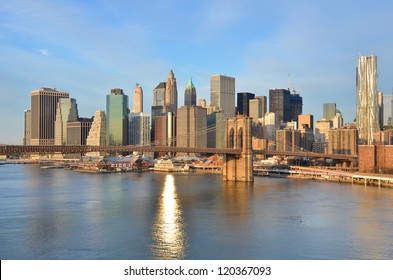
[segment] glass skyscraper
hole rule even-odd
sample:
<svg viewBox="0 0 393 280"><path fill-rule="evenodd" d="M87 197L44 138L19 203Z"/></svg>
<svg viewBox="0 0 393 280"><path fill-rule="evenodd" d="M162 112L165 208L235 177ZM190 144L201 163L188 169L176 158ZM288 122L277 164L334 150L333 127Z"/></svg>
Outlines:
<svg viewBox="0 0 393 280"><path fill-rule="evenodd" d="M107 137L107 145L127 145L128 139L128 96L124 94L122 89L117 88L111 90L111 94L107 95L106 106L106 118L107 129L106 133Z"/></svg>
<svg viewBox="0 0 393 280"><path fill-rule="evenodd" d="M379 130L380 127L379 122L379 110L377 96L377 56L359 56L356 76L356 90L357 94L356 121L360 145L369 145L373 144L373 133Z"/></svg>

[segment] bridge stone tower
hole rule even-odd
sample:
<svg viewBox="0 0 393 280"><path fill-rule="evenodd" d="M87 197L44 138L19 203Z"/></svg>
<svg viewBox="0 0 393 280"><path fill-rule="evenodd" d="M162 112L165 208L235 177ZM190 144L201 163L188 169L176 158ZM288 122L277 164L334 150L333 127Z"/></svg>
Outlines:
<svg viewBox="0 0 393 280"><path fill-rule="evenodd" d="M242 115L236 117L225 119L225 145L227 149L241 149L241 155L232 155L226 154L225 157L223 171L223 180L230 181L238 181L253 182L253 160L252 145L251 126L252 118Z"/></svg>

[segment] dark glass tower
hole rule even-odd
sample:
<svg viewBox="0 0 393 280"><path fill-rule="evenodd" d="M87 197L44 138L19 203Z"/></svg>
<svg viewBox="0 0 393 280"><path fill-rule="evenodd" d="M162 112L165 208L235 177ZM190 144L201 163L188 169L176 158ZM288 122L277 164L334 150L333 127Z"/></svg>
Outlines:
<svg viewBox="0 0 393 280"><path fill-rule="evenodd" d="M269 111L275 113L277 117L277 119L279 123L283 122L287 122L291 121L291 102L290 97L291 95L289 90L283 89L270 89L269 92Z"/></svg>
<svg viewBox="0 0 393 280"><path fill-rule="evenodd" d="M240 115L244 115L242 114L249 116L249 100L254 99L255 99L255 94L254 94L247 92L239 92L241 93L237 93L237 104L238 112Z"/></svg>

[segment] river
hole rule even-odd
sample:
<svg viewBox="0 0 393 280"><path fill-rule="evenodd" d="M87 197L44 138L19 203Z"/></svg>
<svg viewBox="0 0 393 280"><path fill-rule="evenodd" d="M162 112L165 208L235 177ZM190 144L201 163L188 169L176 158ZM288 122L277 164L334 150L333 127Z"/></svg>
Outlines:
<svg viewBox="0 0 393 280"><path fill-rule="evenodd" d="M1 165L0 173L0 259L7 259L218 259L336 259L393 259L393 190L357 185L291 179L258 177L253 183L223 182L220 174L182 174L154 173L88 174L62 169L42 169L37 165Z"/></svg>

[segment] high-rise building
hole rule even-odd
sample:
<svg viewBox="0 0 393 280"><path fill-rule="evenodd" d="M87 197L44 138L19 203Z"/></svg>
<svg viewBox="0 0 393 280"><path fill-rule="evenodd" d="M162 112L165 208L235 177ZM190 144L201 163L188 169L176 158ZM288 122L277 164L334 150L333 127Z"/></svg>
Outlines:
<svg viewBox="0 0 393 280"><path fill-rule="evenodd" d="M187 106L196 106L196 89L194 85L193 84L191 76L185 90L184 101L184 105Z"/></svg>
<svg viewBox="0 0 393 280"><path fill-rule="evenodd" d="M393 94L391 95L384 95L383 98L383 126L392 126L393 124Z"/></svg>
<svg viewBox="0 0 393 280"><path fill-rule="evenodd" d="M55 135L55 124L57 104L60 98L69 98L69 93L65 92L60 92L55 89L43 87L39 89L31 92L31 138L30 145L54 145Z"/></svg>
<svg viewBox="0 0 393 280"><path fill-rule="evenodd" d="M255 98L255 94L247 92L241 92L237 93L237 106L238 112L240 115L244 115L249 116L249 102L250 100Z"/></svg>
<svg viewBox="0 0 393 280"><path fill-rule="evenodd" d="M346 128L340 128L338 129L333 129L328 131L329 136L328 137L328 154L340 154L357 155L357 142L358 137L356 129Z"/></svg>
<svg viewBox="0 0 393 280"><path fill-rule="evenodd" d="M145 146L150 145L151 140L150 139L151 134L150 129L150 115L149 113L145 113L139 112L141 113L130 113L129 116L129 139L128 143L131 145L140 145Z"/></svg>
<svg viewBox="0 0 393 280"><path fill-rule="evenodd" d="M207 115L207 125L208 129L207 136L207 147L212 148L225 148L225 119L229 116L227 113L219 112L214 112L212 113Z"/></svg>
<svg viewBox="0 0 393 280"><path fill-rule="evenodd" d="M256 98L257 99L253 99L249 100L249 117L251 117L253 122L254 123L258 123L259 121L264 115L262 115L262 102L260 99Z"/></svg>
<svg viewBox="0 0 393 280"><path fill-rule="evenodd" d="M67 145L67 122L77 122L79 117L78 115L78 111L77 107L76 100L72 98L60 98L57 105L55 124L55 140L54 145Z"/></svg>
<svg viewBox="0 0 393 280"><path fill-rule="evenodd" d="M303 115L299 115L298 118L298 128L301 129L303 127L307 127L311 129L313 132L314 128L314 124L313 115L307 114Z"/></svg>
<svg viewBox="0 0 393 280"><path fill-rule="evenodd" d="M278 125L278 121L277 116L274 112L267 112L265 115L264 120L264 124L266 128L266 139L275 141L276 137L276 130Z"/></svg>
<svg viewBox="0 0 393 280"><path fill-rule="evenodd" d="M267 111L267 97L265 96L257 96L254 98L261 100L262 104L262 117L264 117Z"/></svg>
<svg viewBox="0 0 393 280"><path fill-rule="evenodd" d="M67 145L86 145L86 143L92 123L92 120L88 118L80 118L76 121L71 121L67 122Z"/></svg>
<svg viewBox="0 0 393 280"><path fill-rule="evenodd" d="M215 106L224 111L224 113L228 113L230 118L231 117L235 116L235 78L221 75L211 75L210 80L210 91L211 105Z"/></svg>
<svg viewBox="0 0 393 280"><path fill-rule="evenodd" d="M331 120L336 114L336 103L324 103L323 106L323 119L327 120Z"/></svg>
<svg viewBox="0 0 393 280"><path fill-rule="evenodd" d="M86 145L93 146L99 146L106 145L106 118L105 111L101 111L99 110L95 112L95 113L88 136L86 140ZM102 152L90 152L85 154L87 155L85 156L99 156L105 154Z"/></svg>
<svg viewBox="0 0 393 280"><path fill-rule="evenodd" d="M177 131L176 137L177 143L175 144L179 147L207 147L207 109L197 106L184 106L179 108L177 114L177 125L176 123Z"/></svg>
<svg viewBox="0 0 393 280"><path fill-rule="evenodd" d="M327 120L323 119L321 120L317 120L315 127L315 141L322 143L327 143L328 141L328 132L331 128L332 126L332 122L331 120Z"/></svg>
<svg viewBox="0 0 393 280"><path fill-rule="evenodd" d="M174 75L173 70L171 69L166 82L165 97L165 106L167 107L167 111L176 114L176 113L178 106L178 96L176 79Z"/></svg>
<svg viewBox="0 0 393 280"><path fill-rule="evenodd" d="M31 110L25 110L24 113L24 132L23 145L30 145L31 139Z"/></svg>
<svg viewBox="0 0 393 280"><path fill-rule="evenodd" d="M298 131L290 129L283 129L281 130L277 130L276 133L276 151L299 151L300 147L300 134Z"/></svg>
<svg viewBox="0 0 393 280"><path fill-rule="evenodd" d="M283 89L270 89L269 92L269 112L273 112L275 113L277 117L278 123L291 121L291 112L290 97L291 95L289 90Z"/></svg>
<svg viewBox="0 0 393 280"><path fill-rule="evenodd" d="M378 112L379 126L380 124L379 130L383 130L383 128L384 118L383 120L384 114L383 97L383 93L379 91L377 94Z"/></svg>
<svg viewBox="0 0 393 280"><path fill-rule="evenodd" d="M380 127L379 122L379 115L377 93L377 57L373 55L371 56L359 56L358 62L356 80L357 103L356 112L356 121L360 145L369 145L373 144L373 133L379 130Z"/></svg>
<svg viewBox="0 0 393 280"><path fill-rule="evenodd" d="M165 105L165 101L166 83L164 82L160 82L153 91L153 106L163 106Z"/></svg>
<svg viewBox="0 0 393 280"><path fill-rule="evenodd" d="M100 110L96 111L93 120L86 143L88 145L93 146L97 146L106 145L106 118L105 111L98 111Z"/></svg>
<svg viewBox="0 0 393 280"><path fill-rule="evenodd" d="M332 119L332 127L333 129L337 129L343 127L344 122L343 120L342 113L338 110L336 110L336 114Z"/></svg>
<svg viewBox="0 0 393 280"><path fill-rule="evenodd" d="M137 83L134 89L134 108L133 112L135 113L139 113L143 112L143 90L141 86Z"/></svg>
<svg viewBox="0 0 393 280"><path fill-rule="evenodd" d="M198 106L202 107L206 107L207 105L206 100L204 99L199 99L198 102Z"/></svg>
<svg viewBox="0 0 393 280"><path fill-rule="evenodd" d="M290 95L290 120L293 121L298 121L298 116L302 114L303 101L301 95L295 92Z"/></svg>
<svg viewBox="0 0 393 280"><path fill-rule="evenodd" d="M175 146L176 144L176 117L171 111L160 116L156 116L155 119L155 135L154 144L157 146Z"/></svg>
<svg viewBox="0 0 393 280"><path fill-rule="evenodd" d="M107 145L126 145L128 140L128 96L124 94L122 89L117 88L111 90L111 92L108 96L107 94L106 105Z"/></svg>

